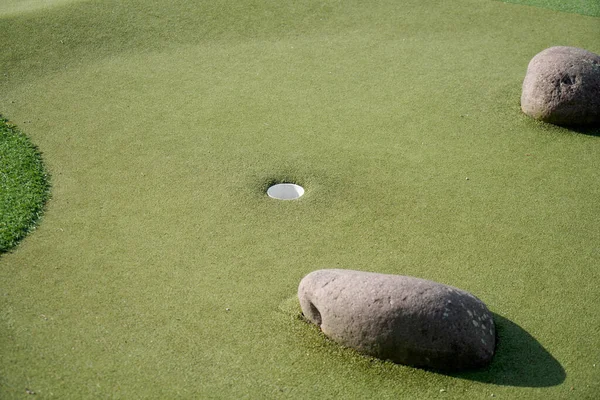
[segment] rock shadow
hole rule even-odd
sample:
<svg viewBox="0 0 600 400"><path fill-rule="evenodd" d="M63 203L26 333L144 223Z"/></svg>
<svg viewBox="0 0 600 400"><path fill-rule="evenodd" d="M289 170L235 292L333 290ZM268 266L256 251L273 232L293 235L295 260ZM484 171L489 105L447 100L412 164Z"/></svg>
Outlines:
<svg viewBox="0 0 600 400"><path fill-rule="evenodd" d="M539 121L534 119L527 116L531 122L537 125L538 128L544 131L569 132L573 134L580 134L590 136L600 137L600 124L580 125L558 125L546 122Z"/></svg>
<svg viewBox="0 0 600 400"><path fill-rule="evenodd" d="M525 387L547 387L561 384L566 379L566 372L559 362L534 338L517 324L493 312L493 317L496 325L497 339L496 352L491 364L486 369L480 370L448 374L454 377L499 385Z"/></svg>
<svg viewBox="0 0 600 400"><path fill-rule="evenodd" d="M565 128L568 129L574 132L585 135L592 136L600 137L600 125L596 125L598 126L584 126L579 127L577 126L575 127L571 126Z"/></svg>

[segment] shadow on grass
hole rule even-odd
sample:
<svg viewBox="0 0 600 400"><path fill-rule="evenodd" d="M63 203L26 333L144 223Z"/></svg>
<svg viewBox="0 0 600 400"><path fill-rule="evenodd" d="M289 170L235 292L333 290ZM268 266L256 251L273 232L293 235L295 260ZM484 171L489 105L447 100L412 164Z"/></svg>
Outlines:
<svg viewBox="0 0 600 400"><path fill-rule="evenodd" d="M566 128L574 132L586 135L600 137L600 126L584 126L580 127L568 127Z"/></svg>
<svg viewBox="0 0 600 400"><path fill-rule="evenodd" d="M567 131L576 134L580 134L590 136L600 137L600 124L584 125L571 125L567 126L557 125L545 122L539 121L529 117L523 114L521 115L526 117L530 123L533 123L536 128L546 131L550 131L563 132Z"/></svg>
<svg viewBox="0 0 600 400"><path fill-rule="evenodd" d="M565 370L557 360L533 337L518 325L499 315L493 314L497 332L497 344L496 353L489 367L483 370L449 374L454 377L499 385L525 387L547 387L561 384L566 378Z"/></svg>

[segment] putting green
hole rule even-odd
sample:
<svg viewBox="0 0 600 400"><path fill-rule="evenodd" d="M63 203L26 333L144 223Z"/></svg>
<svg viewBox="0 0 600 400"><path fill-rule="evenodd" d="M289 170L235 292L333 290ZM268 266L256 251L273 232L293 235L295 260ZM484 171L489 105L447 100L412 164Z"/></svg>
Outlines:
<svg viewBox="0 0 600 400"><path fill-rule="evenodd" d="M46 10L52 7L62 5L73 2L82 1L86 0L3 0L0 3L0 17L19 14L34 11Z"/></svg>
<svg viewBox="0 0 600 400"><path fill-rule="evenodd" d="M0 398L19 398L32 391L41 398L417 398L594 398L600 388L600 301L597 295L600 231L597 210L600 146L597 129L583 133L534 122L519 112L520 87L529 59L552 45L572 45L600 53L600 18L533 7L481 0L431 1L198 1L102 1L74 3L0 18L0 30L7 39L0 57L0 111L19 125L27 121L27 134L42 151L52 176L52 197L41 225L16 251L0 256ZM451 376L369 359L334 345L299 318L295 294L300 278L317 268L346 268L410 275L450 284L475 293L495 314L499 332L498 352L489 370ZM298 182L307 192L297 201L276 201L265 194L269 182Z"/></svg>
<svg viewBox="0 0 600 400"><path fill-rule="evenodd" d="M586 15L600 17L600 3L596 0L572 0L568 1L560 0L498 0L508 3L522 4L547 8L559 11L575 13Z"/></svg>

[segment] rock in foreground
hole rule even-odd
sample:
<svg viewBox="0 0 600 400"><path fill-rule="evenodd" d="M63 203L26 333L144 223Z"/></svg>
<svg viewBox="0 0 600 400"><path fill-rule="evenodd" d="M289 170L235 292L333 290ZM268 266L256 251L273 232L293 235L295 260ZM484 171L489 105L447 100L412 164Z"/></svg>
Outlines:
<svg viewBox="0 0 600 400"><path fill-rule="evenodd" d="M589 125L600 123L600 56L580 48L561 46L549 48L539 53L530 61L522 87L521 106L523 112L536 119L559 125Z"/></svg>
<svg viewBox="0 0 600 400"><path fill-rule="evenodd" d="M495 326L491 314L483 302L465 291L435 282L412 277L336 269L327 269L312 272L303 278L299 286L298 294L302 310L306 318L320 327L323 333L341 345L353 348L361 353L407 365L445 370L459 370L483 367L490 363L495 349Z"/></svg>

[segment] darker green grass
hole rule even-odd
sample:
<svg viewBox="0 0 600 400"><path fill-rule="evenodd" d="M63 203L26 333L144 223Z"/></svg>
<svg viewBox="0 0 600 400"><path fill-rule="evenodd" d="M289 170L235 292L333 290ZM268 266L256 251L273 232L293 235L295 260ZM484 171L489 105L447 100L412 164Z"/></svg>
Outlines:
<svg viewBox="0 0 600 400"><path fill-rule="evenodd" d="M600 14L600 1L596 0L576 0L572 1L558 0L499 0L507 3L511 3L527 5L545 8L565 12L574 13L598 17Z"/></svg>
<svg viewBox="0 0 600 400"><path fill-rule="evenodd" d="M31 231L40 217L49 194L48 176L43 164L40 152L23 133L18 130L16 126L0 116L0 253L6 252L11 249Z"/></svg>

